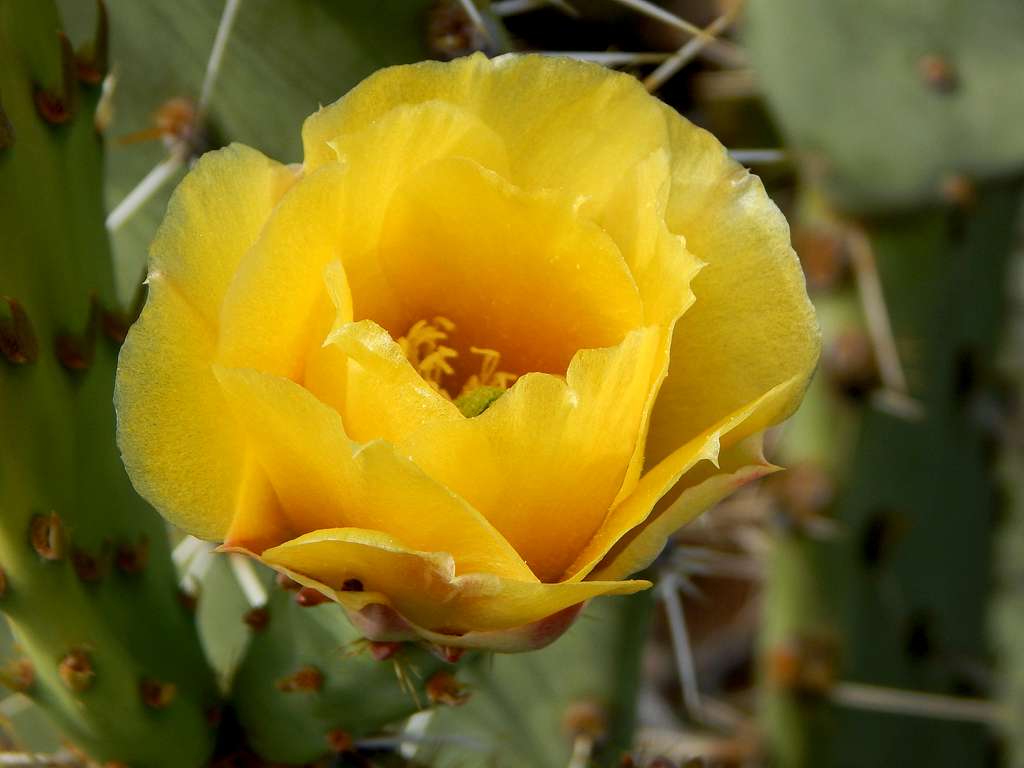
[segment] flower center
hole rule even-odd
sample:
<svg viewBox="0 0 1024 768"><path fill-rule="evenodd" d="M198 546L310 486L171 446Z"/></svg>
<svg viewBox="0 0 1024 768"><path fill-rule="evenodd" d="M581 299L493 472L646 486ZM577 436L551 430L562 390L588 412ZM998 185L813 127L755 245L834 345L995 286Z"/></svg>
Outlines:
<svg viewBox="0 0 1024 768"><path fill-rule="evenodd" d="M516 380L517 375L500 369L501 354L494 349L468 346L469 353L479 357L479 365L467 376L461 377L453 364L460 358L460 352L451 343L451 336L457 329L455 323L443 316L437 316L430 320L422 319L415 322L404 335L397 340L406 357L423 379L446 398L454 401L466 415L478 415Z"/></svg>

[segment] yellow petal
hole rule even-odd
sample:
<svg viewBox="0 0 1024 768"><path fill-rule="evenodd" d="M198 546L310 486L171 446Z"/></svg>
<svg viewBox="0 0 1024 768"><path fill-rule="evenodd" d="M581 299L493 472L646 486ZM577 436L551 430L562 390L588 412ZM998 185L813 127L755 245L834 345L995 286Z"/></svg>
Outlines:
<svg viewBox="0 0 1024 768"><path fill-rule="evenodd" d="M372 123L355 131L351 125L329 142L340 161L350 169L351 184L362 193L353 197L353 214L362 224L371 241L377 239L392 193L422 167L449 157L459 157L473 161L503 176L508 173L508 162L503 140L477 116L454 105L438 101L404 105L397 106ZM347 256L349 260L367 255L372 242L359 242ZM351 272L361 272L349 264Z"/></svg>
<svg viewBox="0 0 1024 768"><path fill-rule="evenodd" d="M616 243L637 283L643 306L644 324L671 327L695 300L689 284L704 264L687 250L685 237L670 231L664 223L671 185L669 153L661 148L636 165L624 179L616 182L613 193L605 207L594 218Z"/></svg>
<svg viewBox="0 0 1024 768"><path fill-rule="evenodd" d="M534 370L563 374L577 349L611 346L620 342L627 331L642 325L642 308L636 286L614 242L597 226L580 218L568 200L551 192L524 192L470 160L456 158L439 161L423 169L397 193L383 230L380 261L402 307L403 317L396 327L380 322L396 339L419 319L443 315L456 323L452 346L489 348L501 352L501 369L518 374ZM384 313L371 310L371 318L376 319Z"/></svg>
<svg viewBox="0 0 1024 768"><path fill-rule="evenodd" d="M363 164L374 169L376 183L385 188L395 189L418 164L426 164L436 159L453 156L472 159L502 175L508 170L508 159L503 139L478 116L458 106L442 101L429 101L416 104L398 104L371 123L357 128L352 125L342 127L342 131L331 138L329 144L338 159L349 165ZM315 167L320 163L312 162L310 166Z"/></svg>
<svg viewBox="0 0 1024 768"><path fill-rule="evenodd" d="M452 106L437 102L406 107L393 111L371 126L332 137L333 145L318 163L307 163L305 176L282 200L255 246L239 267L225 301L220 361L229 367L252 367L301 381L312 350L322 343L331 324L322 325L326 310L332 306L324 287L324 270L330 262L341 259L353 316L394 324L398 303L391 285L383 274L377 252L381 226L397 186L434 158L451 154L488 163L490 167L505 169L504 145L479 119ZM325 400L336 402L339 391L324 391Z"/></svg>
<svg viewBox="0 0 1024 768"><path fill-rule="evenodd" d="M564 380L546 374L527 374L478 417L449 422L433 422L410 436L399 447L428 473L471 503L508 539L542 581L557 581L602 522L620 486L634 447L658 340L656 327L631 332L618 347L578 352Z"/></svg>
<svg viewBox="0 0 1024 768"><path fill-rule="evenodd" d="M223 538L249 550L260 551L292 538L298 534L291 526L281 507L268 477L255 455L251 451L246 454L237 493L234 513L228 530Z"/></svg>
<svg viewBox="0 0 1024 768"><path fill-rule="evenodd" d="M125 463L136 487L166 518L195 535L207 538L221 538L232 520L244 474L244 443L227 411L209 366L215 355L220 305L232 275L275 205L295 179L295 173L250 148L235 144L203 156L174 192L150 251L149 297L141 318L133 327L121 352L115 395L119 424L119 440Z"/></svg>
<svg viewBox="0 0 1024 768"><path fill-rule="evenodd" d="M670 504L619 540L602 563L590 574L591 578L602 580L620 579L645 568L657 558L671 535L684 525L744 485L781 469L765 461L762 451L762 435L758 434L747 438L720 455L720 472L710 466L703 472L695 472L684 478L681 488L674 489L675 498Z"/></svg>
<svg viewBox="0 0 1024 768"><path fill-rule="evenodd" d="M431 387L410 364L399 346L384 329L370 320L342 325L330 335L327 345L348 356L348 366L345 402L341 410L345 431L351 438L360 442L382 439L397 443L407 434L432 421L455 421L463 418L457 407Z"/></svg>
<svg viewBox="0 0 1024 768"><path fill-rule="evenodd" d="M501 174L507 173L507 160L503 141L476 116L453 105L439 102L399 106L356 131L355 126L344 126L344 132L330 138L331 154L324 159L336 158L346 167L342 241L339 248L354 301L353 314L359 319L370 318L390 328L395 319L390 285L384 277L377 251L381 229L395 190L422 167L438 159L452 156L470 159ZM319 163L307 163L307 169L319 167Z"/></svg>
<svg viewBox="0 0 1024 768"><path fill-rule="evenodd" d="M254 371L214 367L232 412L246 433L273 486L292 529L302 531L339 527L360 527L399 537L417 550L451 553L459 572L481 570L523 579L533 579L522 559L479 513L426 475L386 443L355 444L346 437L338 413L289 380Z"/></svg>
<svg viewBox="0 0 1024 768"><path fill-rule="evenodd" d="M215 352L215 331L173 283L157 272L149 277L148 300L140 318L131 329L120 353L115 392L118 421L118 441L126 468L137 490L168 520L196 536L212 539L221 538L231 522L242 476L245 445L209 368Z"/></svg>
<svg viewBox="0 0 1024 768"><path fill-rule="evenodd" d="M703 264L686 249L684 238L669 231L664 220L670 188L669 155L665 150L658 150L639 163L623 181L617 184L615 192L596 219L617 243L637 283L643 305L645 323L658 326L661 331L658 363L653 367L649 395L637 445L625 479L616 499L616 503L633 491L643 469L649 423L656 396L669 368L673 331L677 320L692 304L695 299L689 285Z"/></svg>
<svg viewBox="0 0 1024 768"><path fill-rule="evenodd" d="M217 359L224 366L253 368L298 380L302 377L308 353L321 345L334 320L336 310L326 290L324 276L327 265L338 258L346 227L354 224L344 218L344 167L336 164L326 166L296 183L283 198L266 224L259 238L241 262L226 294L221 312L221 333Z"/></svg>
<svg viewBox="0 0 1024 768"><path fill-rule="evenodd" d="M337 136L371 124L399 105L439 101L450 103L476 115L506 143L511 182L524 187L559 189L600 204L611 191L612 181L623 177L638 161L666 143L666 128L657 103L633 77L590 63L535 55L509 55L490 60L480 54L447 63L431 62L387 68L368 78L342 99L310 116L302 128L306 167L313 167L332 158L329 143Z"/></svg>
<svg viewBox="0 0 1024 768"><path fill-rule="evenodd" d="M567 577L576 579L585 578L618 542L639 526L643 526L660 500L671 493L682 478L685 485L687 475L702 462L717 464L722 444L738 442L729 438L742 430L747 423L759 413L770 411L790 397L793 389L804 385L801 379L793 378L739 409L678 448L645 473L631 494L615 506L595 535L568 569ZM692 517L687 518L681 513L669 519L678 528L707 508L692 503L683 510ZM652 530L661 532L664 525ZM658 545L659 552L665 540Z"/></svg>
<svg viewBox="0 0 1024 768"><path fill-rule="evenodd" d="M796 407L817 361L821 341L814 312L806 293L802 271L790 244L788 225L757 179L730 158L716 139L665 107L672 138L673 182L666 216L671 229L686 236L687 248L706 265L692 282L696 300L679 321L673 338L671 367L655 404L647 447L648 465L656 463L692 437L784 381L799 379L784 401L772 400L728 438L735 442L787 417Z"/></svg>
<svg viewBox="0 0 1024 768"><path fill-rule="evenodd" d="M150 271L163 274L178 287L182 295L208 323L216 325L222 299L240 259L256 239L270 212L295 179L293 171L244 145L233 144L225 148L204 154L174 192L150 250Z"/></svg>
<svg viewBox="0 0 1024 768"><path fill-rule="evenodd" d="M305 368L300 383L319 399L340 413L344 411L350 363L347 355L338 346L327 344L322 338L323 328L335 329L351 322L353 314L351 290L343 267L339 259L328 263L323 274L324 286L328 300L319 297L307 328L312 329L306 342L308 346L305 356Z"/></svg>
<svg viewBox="0 0 1024 768"><path fill-rule="evenodd" d="M336 592L334 597L344 604L361 607L378 596L410 622L426 629L451 633L501 630L528 624L601 594L630 594L650 585L644 581L590 582L551 584L519 581L491 574L470 573L456 577L451 559L441 555L410 550L397 539L374 532L349 529L315 531L264 552L261 559L268 564L309 578ZM354 578L362 582L364 593L342 592L343 583Z"/></svg>

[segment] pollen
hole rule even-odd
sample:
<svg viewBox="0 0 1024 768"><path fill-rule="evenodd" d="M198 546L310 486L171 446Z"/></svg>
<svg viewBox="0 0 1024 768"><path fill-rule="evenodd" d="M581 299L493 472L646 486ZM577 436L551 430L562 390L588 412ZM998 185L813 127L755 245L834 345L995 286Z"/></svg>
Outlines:
<svg viewBox="0 0 1024 768"><path fill-rule="evenodd" d="M469 346L469 353L479 358L479 368L465 379L461 387L454 388L459 375L452 364L461 356L459 352L451 343L451 336L456 330L456 324L444 316L436 316L430 320L422 319L414 323L405 335L397 340L405 356L425 381L447 398L454 400L482 388L505 390L515 382L517 375L500 369L501 355L497 350L474 346Z"/></svg>

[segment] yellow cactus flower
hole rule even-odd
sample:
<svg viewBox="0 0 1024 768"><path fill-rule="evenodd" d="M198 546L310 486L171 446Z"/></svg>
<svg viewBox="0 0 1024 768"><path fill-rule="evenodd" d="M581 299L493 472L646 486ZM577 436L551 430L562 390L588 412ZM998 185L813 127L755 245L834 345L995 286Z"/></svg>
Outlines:
<svg viewBox="0 0 1024 768"><path fill-rule="evenodd" d="M785 221L757 179L733 161L715 139L652 97L631 77L590 64L536 56L475 57L384 69L304 122L304 163L284 166L241 144L204 155L177 189L151 249L147 304L121 352L116 391L120 447L134 485L167 519L196 536L222 541L340 602L371 640L422 638L442 646L520 650L544 645L566 629L584 602L598 595L631 593L650 585L625 578L651 563L673 531L742 484L775 469L762 456L760 434L796 409L819 354L819 333Z"/></svg>

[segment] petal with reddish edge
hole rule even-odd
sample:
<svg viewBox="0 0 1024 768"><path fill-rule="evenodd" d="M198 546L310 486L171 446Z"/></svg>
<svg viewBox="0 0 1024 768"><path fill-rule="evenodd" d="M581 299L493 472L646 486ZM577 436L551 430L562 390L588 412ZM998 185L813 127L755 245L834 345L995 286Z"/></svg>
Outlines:
<svg viewBox="0 0 1024 768"><path fill-rule="evenodd" d="M418 550L452 553L458 572L484 571L527 580L534 579L528 568L504 538L474 508L427 476L409 460L399 455L392 445L380 441L357 445L346 437L339 414L292 381L256 371L214 367L215 374L226 395L225 399L270 479L287 519L294 530L306 531L339 527L358 527L402 537L403 542Z"/></svg>
<svg viewBox="0 0 1024 768"><path fill-rule="evenodd" d="M544 647L560 637L573 623L580 614L585 603L577 603L550 615L523 625L504 630L472 631L459 634L449 634L433 631L411 623L388 604L386 595L375 592L335 590L321 582L278 565L277 570L302 585L314 589L341 604L356 629L367 639L380 642L404 642L425 640L439 647L477 649L507 653L524 652ZM221 547L225 551L234 551L256 557L252 552L237 548ZM643 584L643 588L650 587L649 582L628 582L632 584Z"/></svg>
<svg viewBox="0 0 1024 768"><path fill-rule="evenodd" d="M402 641L425 640L440 648L478 649L506 653L524 652L542 648L559 638L574 622L583 610L585 603L577 603L550 615L523 625L504 630L472 631L460 634L449 634L432 631L410 623L388 605L380 603L368 603L359 608L353 606L351 601L341 597L350 620L360 633L370 640L387 641ZM291 573L292 577L301 580L305 578Z"/></svg>
<svg viewBox="0 0 1024 768"><path fill-rule="evenodd" d="M641 581L591 582L548 584L503 578L491 573L470 573L455 577L452 559L444 555L408 550L393 538L369 531L336 529L316 531L263 552L261 559L269 565L301 575L333 591L335 599L352 607L366 604L366 594L342 591L345 581L358 577L367 592L386 596L386 602L411 624L445 635L503 630L522 627L602 594L629 594L648 587L650 583Z"/></svg>

